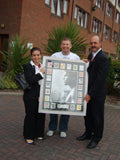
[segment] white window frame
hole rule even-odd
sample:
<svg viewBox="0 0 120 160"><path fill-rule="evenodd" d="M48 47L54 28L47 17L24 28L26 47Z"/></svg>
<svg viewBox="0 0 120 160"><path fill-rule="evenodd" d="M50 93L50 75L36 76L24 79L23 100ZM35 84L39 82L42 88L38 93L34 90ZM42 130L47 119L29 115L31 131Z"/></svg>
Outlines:
<svg viewBox="0 0 120 160"><path fill-rule="evenodd" d="M77 16L77 21L78 25L79 25L83 28L87 29L88 19L88 13L83 10L78 8L77 9L76 13L74 14L76 14L75 17L76 18ZM79 9L79 12L78 10Z"/></svg>
<svg viewBox="0 0 120 160"><path fill-rule="evenodd" d="M45 2L48 6L48 3L51 8L51 13L60 17L63 15L61 14L67 14L68 13L69 1L70 0L46 0Z"/></svg>
<svg viewBox="0 0 120 160"><path fill-rule="evenodd" d="M115 44L118 38L118 34L115 30L113 33L113 42L115 42Z"/></svg>
<svg viewBox="0 0 120 160"><path fill-rule="evenodd" d="M110 17L112 18L113 16L113 7L111 3L107 1L106 6L106 14Z"/></svg>
<svg viewBox="0 0 120 160"><path fill-rule="evenodd" d="M103 0L94 0L94 4L99 8L102 10L103 8Z"/></svg>
<svg viewBox="0 0 120 160"><path fill-rule="evenodd" d="M115 23L116 22L118 25L120 18L120 13L116 11Z"/></svg>
<svg viewBox="0 0 120 160"><path fill-rule="evenodd" d="M45 0L45 4L50 5L50 0Z"/></svg>
<svg viewBox="0 0 120 160"><path fill-rule="evenodd" d="M109 26L105 25L104 26L104 34L106 39L110 40L111 32L111 28Z"/></svg>
<svg viewBox="0 0 120 160"><path fill-rule="evenodd" d="M64 14L67 14L68 12L68 0L64 0L63 11Z"/></svg>
<svg viewBox="0 0 120 160"><path fill-rule="evenodd" d="M101 23L102 25L101 21L100 21L94 17L93 20L93 33L99 34L97 33L101 32Z"/></svg>

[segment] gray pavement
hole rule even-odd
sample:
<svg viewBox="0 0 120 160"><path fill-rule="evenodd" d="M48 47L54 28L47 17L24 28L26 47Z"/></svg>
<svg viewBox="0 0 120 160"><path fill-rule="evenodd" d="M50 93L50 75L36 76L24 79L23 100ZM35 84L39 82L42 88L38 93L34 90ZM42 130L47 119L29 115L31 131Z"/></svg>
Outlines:
<svg viewBox="0 0 120 160"><path fill-rule="evenodd" d="M3 160L120 160L120 106L105 106L105 118L104 133L103 138L95 149L86 149L86 145L87 145L89 141L84 141L80 142L76 140L76 137L80 135L84 132L84 122L83 117L77 116L70 116L69 127L67 134L67 138L65 139L60 138L57 130L56 134L52 137L46 137L46 140L40 142L36 142L36 145L29 145L25 143L22 134L23 130L24 112L24 106L22 98L22 93L0 93L0 159ZM50 115L46 114L46 132L48 128L49 116Z"/></svg>

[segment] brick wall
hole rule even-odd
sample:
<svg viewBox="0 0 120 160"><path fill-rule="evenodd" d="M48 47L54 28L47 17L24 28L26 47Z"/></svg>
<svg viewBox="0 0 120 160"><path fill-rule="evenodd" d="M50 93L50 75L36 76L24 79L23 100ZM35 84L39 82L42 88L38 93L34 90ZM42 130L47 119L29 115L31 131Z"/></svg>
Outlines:
<svg viewBox="0 0 120 160"><path fill-rule="evenodd" d="M45 4L45 0L0 0L0 24L5 24L5 29L0 29L0 34L9 34L10 39L12 35L18 33L21 38L23 37L27 38L29 42L34 44L32 45L36 46L41 47L41 44L46 42L47 36L47 32L51 30L53 27L64 24L71 20L72 3L73 1L71 0L70 1L68 15L63 15L62 17L58 17L51 14L51 8L46 5ZM92 20L93 16L97 18L101 21L103 21L104 16L104 12L99 9L93 12L91 8L92 8L93 5L90 0L74 0L74 7L76 5L80 7L89 13L89 19L88 30L82 28L82 30L81 34L83 34L86 38L89 43L90 37L95 34L93 33L92 32ZM111 53L115 53L114 43L111 42L113 41L106 40L103 36L103 50L106 52ZM119 25L115 24L115 22L113 26L113 20L111 19L107 16L105 16L105 23L114 28L114 30L119 31ZM73 11L73 21L77 22L74 18L74 9ZM100 36L103 35L101 31ZM88 54L88 50L89 46L87 49Z"/></svg>
<svg viewBox="0 0 120 160"><path fill-rule="evenodd" d="M46 41L47 36L47 32L51 30L54 27L60 24L64 24L70 19L70 15L65 15L61 18L53 15L51 14L51 10L47 5L46 7L45 2L44 0L42 1L36 0L32 1L28 0L24 0L23 3L22 12L22 16L20 30L20 35L21 37L25 35L30 40L28 41L34 44L34 45L41 46L41 43Z"/></svg>
<svg viewBox="0 0 120 160"><path fill-rule="evenodd" d="M0 26L0 35L1 34L9 34L10 39L11 37L11 36L16 34L17 32L19 35L20 28L21 14L22 0L0 0L0 25L1 27L1 24L5 24L5 28L3 30Z"/></svg>

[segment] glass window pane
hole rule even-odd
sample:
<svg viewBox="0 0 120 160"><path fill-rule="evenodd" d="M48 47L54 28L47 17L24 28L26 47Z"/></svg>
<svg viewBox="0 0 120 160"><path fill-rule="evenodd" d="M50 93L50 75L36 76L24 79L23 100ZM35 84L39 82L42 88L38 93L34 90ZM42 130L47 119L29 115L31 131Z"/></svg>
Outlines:
<svg viewBox="0 0 120 160"><path fill-rule="evenodd" d="M50 4L50 0L45 0L45 4L49 5Z"/></svg>
<svg viewBox="0 0 120 160"><path fill-rule="evenodd" d="M68 0L64 0L64 4L63 13L66 14L67 14L68 8Z"/></svg>

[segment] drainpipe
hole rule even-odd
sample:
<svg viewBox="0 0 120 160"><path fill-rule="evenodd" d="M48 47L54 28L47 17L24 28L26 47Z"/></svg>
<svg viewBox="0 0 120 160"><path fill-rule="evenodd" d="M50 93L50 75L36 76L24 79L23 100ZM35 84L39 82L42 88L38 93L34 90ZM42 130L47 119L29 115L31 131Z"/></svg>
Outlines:
<svg viewBox="0 0 120 160"><path fill-rule="evenodd" d="M71 17L71 21L70 21L72 24L73 14L74 4L74 0L72 2L72 8Z"/></svg>
<svg viewBox="0 0 120 160"><path fill-rule="evenodd" d="M105 21L106 9L106 2L108 1L105 0L104 4L105 2L105 8L103 20L103 25L102 32L101 41L103 44L103 39L104 29Z"/></svg>

